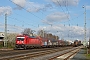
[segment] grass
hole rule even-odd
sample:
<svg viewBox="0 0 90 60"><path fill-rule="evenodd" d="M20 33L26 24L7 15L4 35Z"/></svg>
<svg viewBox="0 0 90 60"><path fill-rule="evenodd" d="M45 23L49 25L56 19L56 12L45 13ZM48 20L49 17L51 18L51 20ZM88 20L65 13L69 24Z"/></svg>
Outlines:
<svg viewBox="0 0 90 60"><path fill-rule="evenodd" d="M90 49L88 49L88 54L87 54L84 55L90 60ZM87 53L87 49L86 50L85 48L86 52Z"/></svg>
<svg viewBox="0 0 90 60"><path fill-rule="evenodd" d="M9 48L10 49L14 48L14 44L10 43L9 44L8 42L6 47L3 46L3 44L0 44L0 49L4 48Z"/></svg>
<svg viewBox="0 0 90 60"><path fill-rule="evenodd" d="M90 54L86 54L85 56L90 60Z"/></svg>

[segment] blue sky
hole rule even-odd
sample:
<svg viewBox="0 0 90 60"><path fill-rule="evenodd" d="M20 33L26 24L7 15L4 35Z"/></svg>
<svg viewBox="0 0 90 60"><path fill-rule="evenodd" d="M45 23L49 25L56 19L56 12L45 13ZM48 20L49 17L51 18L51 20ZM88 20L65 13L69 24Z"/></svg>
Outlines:
<svg viewBox="0 0 90 60"><path fill-rule="evenodd" d="M7 19L8 29L9 32L19 32L19 33L23 31L26 28L31 28L33 30L38 31L39 29L43 29L49 33L55 34L56 35L60 37L60 38L71 39L82 39L83 41L84 37L84 13L85 9L81 7L84 5L86 8L86 21L87 25L86 23L87 31L87 40L89 36L90 23L89 25L90 19L90 0L0 0L0 30L1 32L4 31L4 23L5 13L9 14L8 15Z"/></svg>

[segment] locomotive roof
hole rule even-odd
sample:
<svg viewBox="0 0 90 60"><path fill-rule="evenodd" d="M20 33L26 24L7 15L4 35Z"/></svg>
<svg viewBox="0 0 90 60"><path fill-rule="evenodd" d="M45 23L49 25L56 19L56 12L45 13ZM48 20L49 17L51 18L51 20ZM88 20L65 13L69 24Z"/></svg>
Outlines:
<svg viewBox="0 0 90 60"><path fill-rule="evenodd" d="M36 38L36 36L28 36L31 38Z"/></svg>

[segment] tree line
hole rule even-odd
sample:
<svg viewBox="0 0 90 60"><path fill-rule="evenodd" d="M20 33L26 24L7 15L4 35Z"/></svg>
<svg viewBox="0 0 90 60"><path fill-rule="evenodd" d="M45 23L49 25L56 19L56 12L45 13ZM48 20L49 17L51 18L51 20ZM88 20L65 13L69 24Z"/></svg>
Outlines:
<svg viewBox="0 0 90 60"><path fill-rule="evenodd" d="M22 34L26 34L32 36L39 36L43 38L53 39L54 40L58 40L60 38L58 36L54 35L51 33L45 32L47 31L41 30L37 31L36 35L35 32L34 34L35 30L31 30L30 28L26 28L20 33ZM16 35L17 37L18 33L17 33L7 33L7 47L11 47L11 48L15 46ZM3 40L4 42L4 39Z"/></svg>

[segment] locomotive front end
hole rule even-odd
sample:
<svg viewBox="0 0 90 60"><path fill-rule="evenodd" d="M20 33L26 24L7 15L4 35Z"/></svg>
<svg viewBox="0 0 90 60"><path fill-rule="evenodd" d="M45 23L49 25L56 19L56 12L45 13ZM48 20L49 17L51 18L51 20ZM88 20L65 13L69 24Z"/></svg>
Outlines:
<svg viewBox="0 0 90 60"><path fill-rule="evenodd" d="M25 48L25 43L26 45L25 40L25 36L17 36L16 39L16 43L15 47L18 48Z"/></svg>

